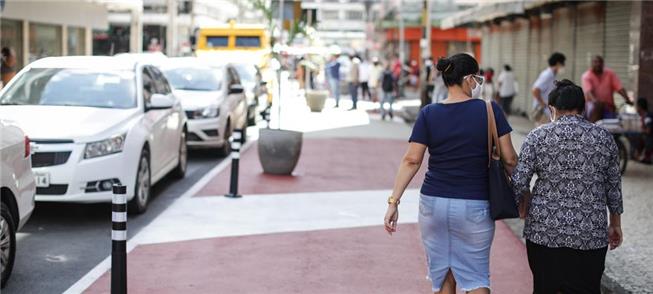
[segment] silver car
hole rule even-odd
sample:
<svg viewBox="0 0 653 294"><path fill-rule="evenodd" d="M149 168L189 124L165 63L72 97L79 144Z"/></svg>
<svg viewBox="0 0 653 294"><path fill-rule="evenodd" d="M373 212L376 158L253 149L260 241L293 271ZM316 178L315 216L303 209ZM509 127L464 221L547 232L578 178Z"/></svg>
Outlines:
<svg viewBox="0 0 653 294"><path fill-rule="evenodd" d="M247 112L248 108L244 88L234 67L230 63L218 67L206 65L194 58L170 58L167 62L159 66L172 86L176 96L180 98L182 106L188 118L188 146L192 148L218 148L222 155L227 155L231 150L231 144L229 139L235 129L241 129L245 132L247 125Z"/></svg>

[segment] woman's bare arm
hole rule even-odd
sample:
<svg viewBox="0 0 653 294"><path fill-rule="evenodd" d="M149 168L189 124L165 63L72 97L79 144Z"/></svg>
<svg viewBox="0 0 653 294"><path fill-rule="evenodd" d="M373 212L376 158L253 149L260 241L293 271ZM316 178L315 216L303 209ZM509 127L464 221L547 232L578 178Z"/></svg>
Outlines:
<svg viewBox="0 0 653 294"><path fill-rule="evenodd" d="M406 188L420 168L421 164L423 160L425 151L427 147L423 144L411 142L409 145L408 149L401 162L396 176L393 190L392 197L398 200L401 198Z"/></svg>
<svg viewBox="0 0 653 294"><path fill-rule="evenodd" d="M499 142L501 150L501 159L507 172L512 175L513 170L517 164L517 155L511 140L511 135L509 133L504 135L499 138Z"/></svg>

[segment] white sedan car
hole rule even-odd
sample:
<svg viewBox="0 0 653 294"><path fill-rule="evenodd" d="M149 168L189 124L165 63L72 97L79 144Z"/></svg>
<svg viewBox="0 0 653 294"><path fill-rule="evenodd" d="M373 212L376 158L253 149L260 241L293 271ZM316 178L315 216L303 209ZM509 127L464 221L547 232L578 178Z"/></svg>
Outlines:
<svg viewBox="0 0 653 294"><path fill-rule="evenodd" d="M1 278L1 285L4 287L12 271L16 250L16 233L28 220L34 209L34 197L36 188L34 176L31 169L30 142L21 129L12 123L0 119L0 190L1 194L0 243L0 257L2 269Z"/></svg>
<svg viewBox="0 0 653 294"><path fill-rule="evenodd" d="M0 93L0 116L17 122L32 137L32 164L37 186L36 201L66 202L110 202L112 197L112 186L117 183L127 186L127 196L130 201L131 211L141 213L145 211L150 197L150 187L171 171L180 178L185 175L187 162L186 133L186 118L166 79L158 69L150 65L108 57L88 57L52 57L39 60L24 68Z"/></svg>
<svg viewBox="0 0 653 294"><path fill-rule="evenodd" d="M174 92L179 98L188 119L188 147L202 147L219 148L221 155L227 155L230 151L230 143L229 139L234 129L241 129L245 132L247 125L247 103L243 86L235 69L230 65L224 65L217 67L211 67L194 58L170 58L167 63L160 65L161 69L173 88Z"/></svg>

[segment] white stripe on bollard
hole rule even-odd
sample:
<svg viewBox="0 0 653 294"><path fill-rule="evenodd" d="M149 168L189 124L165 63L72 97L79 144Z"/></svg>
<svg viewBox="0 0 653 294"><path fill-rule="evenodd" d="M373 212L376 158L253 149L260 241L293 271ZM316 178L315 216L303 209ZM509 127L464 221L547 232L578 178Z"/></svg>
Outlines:
<svg viewBox="0 0 653 294"><path fill-rule="evenodd" d="M238 151L241 147L241 143L237 141L238 142L233 142L232 145L232 149L237 149Z"/></svg>
<svg viewBox="0 0 653 294"><path fill-rule="evenodd" d="M240 153L236 151L232 151L231 156L231 157L235 159L239 159L240 157Z"/></svg>
<svg viewBox="0 0 653 294"><path fill-rule="evenodd" d="M115 222L126 222L127 220L127 213L125 212L112 212L112 221Z"/></svg>
<svg viewBox="0 0 653 294"><path fill-rule="evenodd" d="M115 241L126 241L127 239L127 231L125 230L112 230L112 240Z"/></svg>
<svg viewBox="0 0 653 294"><path fill-rule="evenodd" d="M113 194L112 203L115 204L125 204L127 203L127 199L125 194Z"/></svg>
<svg viewBox="0 0 653 294"><path fill-rule="evenodd" d="M242 137L242 136L241 132L237 131L235 131L232 136L234 136L232 137L236 140L240 140Z"/></svg>

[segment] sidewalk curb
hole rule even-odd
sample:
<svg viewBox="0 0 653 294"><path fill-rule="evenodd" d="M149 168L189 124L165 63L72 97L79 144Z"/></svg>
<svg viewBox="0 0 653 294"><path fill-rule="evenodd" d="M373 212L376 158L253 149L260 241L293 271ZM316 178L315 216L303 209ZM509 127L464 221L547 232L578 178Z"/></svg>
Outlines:
<svg viewBox="0 0 653 294"><path fill-rule="evenodd" d="M126 253L131 252L134 248L140 244L139 236L142 232L146 231L151 224L159 217L181 200L186 198L190 198L198 192L210 181L218 174L225 169L231 164L231 154L223 159L223 161L208 172L189 189L172 203L154 219L150 220L149 224L145 226L135 235L130 238L127 242ZM76 282L63 292L65 294L75 294L84 292L86 290L105 273L111 269L111 255L109 255L83 276ZM250 147L259 140L252 140L246 142L241 149L241 152L246 152Z"/></svg>

